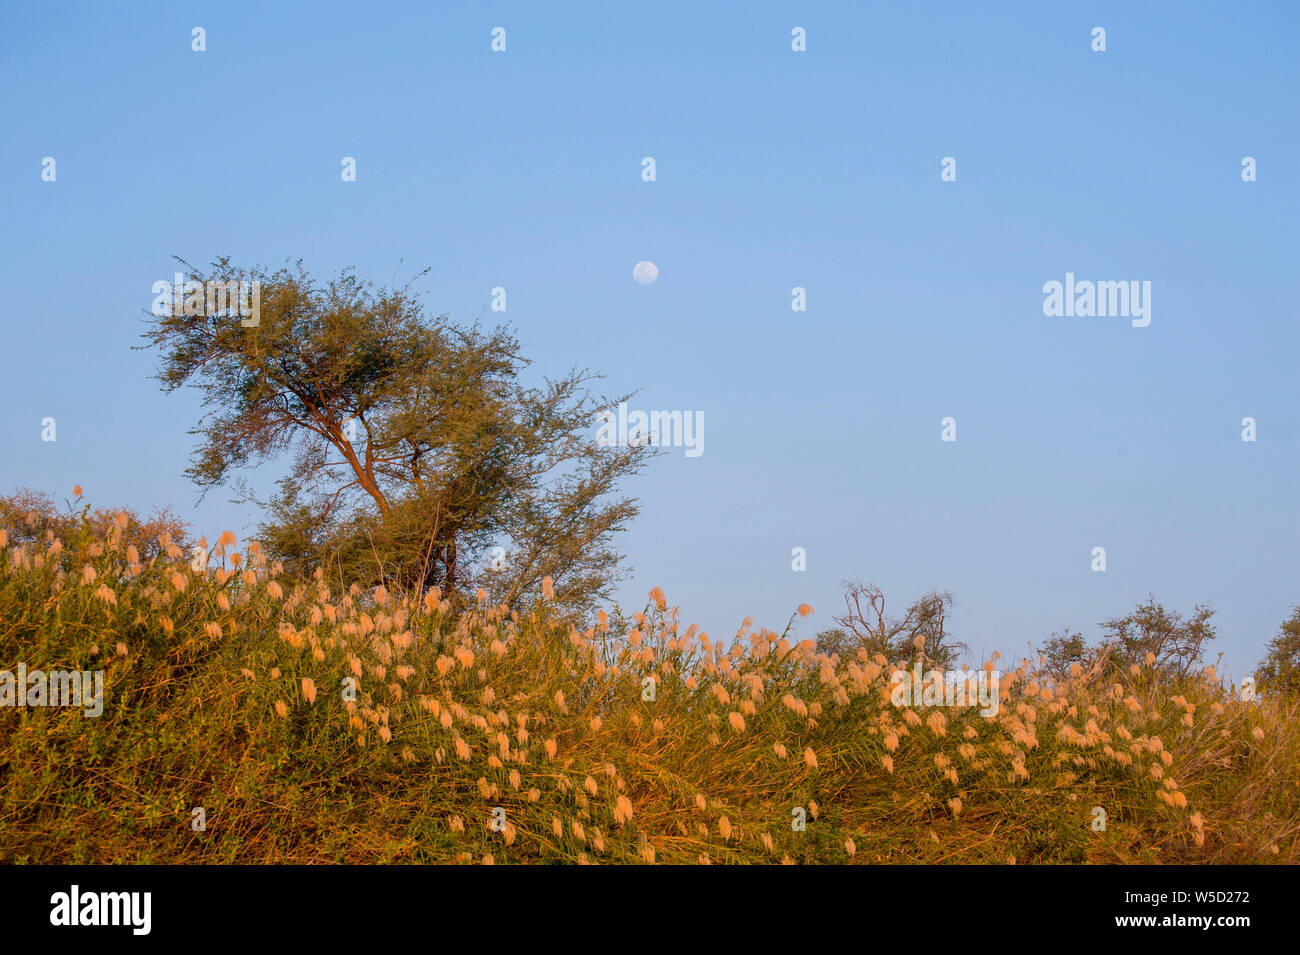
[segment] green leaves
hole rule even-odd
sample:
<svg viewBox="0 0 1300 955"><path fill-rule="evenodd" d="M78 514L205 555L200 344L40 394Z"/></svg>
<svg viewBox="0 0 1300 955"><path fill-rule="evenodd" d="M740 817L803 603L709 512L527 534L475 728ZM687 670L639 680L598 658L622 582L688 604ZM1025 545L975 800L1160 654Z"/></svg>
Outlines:
<svg viewBox="0 0 1300 955"><path fill-rule="evenodd" d="M1269 643L1266 655L1257 673L1261 690L1300 695L1300 607L1296 607L1290 618L1283 623L1277 636Z"/></svg>
<svg viewBox="0 0 1300 955"><path fill-rule="evenodd" d="M571 607L608 592L621 562L610 541L637 512L634 500L616 495L621 479L639 470L649 451L596 445L591 423L602 402L587 391L598 376L579 368L535 386L524 383L528 363L508 329L485 330L426 315L411 285L380 289L348 272L318 283L298 263L276 270L234 268L226 258L217 260L198 282L257 282L261 290L259 325L246 328L237 318L203 315L154 317L145 339L160 355L159 379L168 391L187 385L200 389L207 412L194 432L200 439L186 473L203 488L238 484L234 473L273 464L286 466L261 529L266 544L291 572L307 576L319 567L364 586L441 587L455 600L483 585L495 598L515 603L548 574Z"/></svg>

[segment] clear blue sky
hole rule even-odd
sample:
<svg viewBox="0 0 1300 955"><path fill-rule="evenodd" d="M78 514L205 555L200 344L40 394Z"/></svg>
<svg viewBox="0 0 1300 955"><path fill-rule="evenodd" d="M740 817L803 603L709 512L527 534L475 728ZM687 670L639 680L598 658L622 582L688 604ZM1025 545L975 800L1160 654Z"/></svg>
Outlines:
<svg viewBox="0 0 1300 955"><path fill-rule="evenodd" d="M23 484L64 494L80 482L96 504L169 505L207 534L249 530L257 516L213 493L201 508L183 472L198 408L194 395L160 393L149 354L135 351L155 282L173 275L172 255L273 265L298 256L318 275L351 266L380 283L427 267L426 306L468 322L484 312L494 285L507 288L509 320L542 371L584 364L606 372L609 392L641 389L635 408L703 411L705 454L667 454L631 486L645 511L623 542L636 572L622 592L629 604L660 584L687 619L725 636L747 615L778 629L801 600L818 610L802 630L830 623L843 577L877 582L899 608L931 587L953 591L955 634L977 650L1018 654L1067 624L1094 637L1098 621L1125 613L1149 592L1173 609L1212 604L1230 670L1250 668L1300 595L1297 553L1297 301L1299 8L1294 3L1066 4L655 3L225 4L6 4L0 14L0 276L5 289L0 490ZM1070 271L1086 279L1151 281L1153 321L1044 317L1042 285ZM631 267L646 258L661 270L655 285L634 284ZM942 157L957 159L957 182L940 182ZM957 442L940 441L942 417L957 418ZM791 312L792 287L807 288L808 311ZM1258 419L1258 441L1240 440L1242 417ZM1092 547L1107 548L1108 571L1091 572ZM340 181L342 157L356 157L357 182ZM641 181L641 157L656 157L657 182ZM1258 182L1241 181L1242 157L1256 157ZM43 417L57 418L57 442L41 442ZM1107 52L1091 51L1092 27L1107 29ZM807 572L790 570L794 546L807 548ZM495 26L507 29L507 52L489 49ZM807 52L790 50L795 26L807 29ZM206 53L190 50L194 26L206 29ZM57 181L40 179L45 156L56 158Z"/></svg>

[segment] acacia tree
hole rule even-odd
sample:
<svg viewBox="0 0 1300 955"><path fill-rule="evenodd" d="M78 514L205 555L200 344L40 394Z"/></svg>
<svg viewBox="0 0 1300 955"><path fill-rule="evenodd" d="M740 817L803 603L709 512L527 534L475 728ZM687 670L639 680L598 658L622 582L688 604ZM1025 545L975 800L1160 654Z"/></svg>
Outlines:
<svg viewBox="0 0 1300 955"><path fill-rule="evenodd" d="M1083 635L1067 627L1061 632L1055 633L1042 645L1038 649L1040 671L1057 681L1064 682L1070 672L1072 666L1076 664L1086 668L1094 663L1098 657L1099 651L1096 647L1089 647Z"/></svg>
<svg viewBox="0 0 1300 955"><path fill-rule="evenodd" d="M1295 607L1290 617L1282 623L1279 632L1268 645L1266 655L1256 673L1261 689L1300 696L1300 607Z"/></svg>
<svg viewBox="0 0 1300 955"><path fill-rule="evenodd" d="M1206 643L1216 638L1216 627L1210 622L1215 611L1197 604L1188 618L1176 611L1168 611L1150 595L1147 600L1128 615L1101 623L1103 638L1098 652L1104 652L1111 666L1120 671L1127 671L1131 666L1144 664L1150 656L1155 672L1172 677L1185 677L1200 660Z"/></svg>
<svg viewBox="0 0 1300 955"><path fill-rule="evenodd" d="M598 409L631 396L597 401L587 387L600 376L575 368L561 378L527 386L521 377L529 363L505 327L486 332L427 315L411 286L379 289L347 270L321 285L298 264L276 270L235 268L222 257L204 275L185 262L200 282L259 282L260 314L253 328L233 317L187 308L154 317L144 339L162 354L157 376L166 392L191 384L202 392L205 414L192 433L201 437L186 473L206 492L219 485L236 486L247 500L258 498L237 473L272 461L288 465L266 507L270 517L260 528L264 544L288 569L306 573L322 567L345 583L440 587L453 597L483 586L496 598L514 604L545 576L553 577L558 600L574 605L608 593L621 561L610 540L638 512L635 500L616 494L618 481L640 469L648 453L644 448L597 445L592 424Z"/></svg>
<svg viewBox="0 0 1300 955"><path fill-rule="evenodd" d="M838 626L818 633L816 641L818 650L827 654L839 653L842 657L863 648L870 654L881 653L891 662L918 659L924 667L947 668L953 665L967 645L952 640L946 628L946 617L953 599L947 592L932 592L915 601L899 618L887 615L884 594L877 586L856 581L846 581L844 596L846 612L832 618ZM924 638L918 648L917 638Z"/></svg>

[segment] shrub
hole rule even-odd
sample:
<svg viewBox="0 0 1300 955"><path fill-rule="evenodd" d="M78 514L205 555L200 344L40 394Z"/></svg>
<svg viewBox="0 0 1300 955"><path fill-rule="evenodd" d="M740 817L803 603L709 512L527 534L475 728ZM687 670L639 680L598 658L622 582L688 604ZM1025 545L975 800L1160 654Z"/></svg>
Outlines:
<svg viewBox="0 0 1300 955"><path fill-rule="evenodd" d="M746 628L720 641L687 627L657 589L640 612L605 614L580 631L555 612L549 580L517 611L482 600L458 613L440 592L334 591L324 577L291 586L257 548L223 534L198 570L174 541L155 540L153 559L131 561L119 524L100 528L87 512L72 533L82 542L72 567L60 537L0 540L0 667L103 669L106 707L97 720L64 708L1 708L0 858L36 862L997 862L1297 862L1300 748L1296 703L1280 695L1252 704L1232 698L1211 669L1171 677L1147 665L1124 687L1098 665L1055 680L1026 661L1002 674L998 714L985 718L976 707L895 707L889 699L893 664L864 648L832 657L791 633Z"/></svg>

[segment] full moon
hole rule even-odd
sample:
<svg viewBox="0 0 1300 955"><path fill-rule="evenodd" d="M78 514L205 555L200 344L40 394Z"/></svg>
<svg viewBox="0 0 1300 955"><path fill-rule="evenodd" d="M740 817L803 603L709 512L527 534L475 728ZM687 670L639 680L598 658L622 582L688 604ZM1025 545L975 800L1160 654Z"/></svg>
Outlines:
<svg viewBox="0 0 1300 955"><path fill-rule="evenodd" d="M650 261L640 261L635 266L632 273L635 281L640 284L652 284L658 277L659 271L656 265Z"/></svg>

